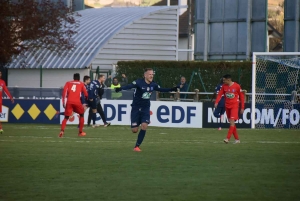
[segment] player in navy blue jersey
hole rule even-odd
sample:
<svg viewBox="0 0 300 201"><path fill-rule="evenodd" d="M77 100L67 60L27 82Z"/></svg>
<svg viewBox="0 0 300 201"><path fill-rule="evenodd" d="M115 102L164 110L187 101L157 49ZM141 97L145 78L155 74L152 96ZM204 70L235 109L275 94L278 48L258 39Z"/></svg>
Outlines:
<svg viewBox="0 0 300 201"><path fill-rule="evenodd" d="M101 81L101 76L102 75L98 76L98 80L94 80L90 83L89 92L88 90L89 98L89 106L92 110L92 115L93 125L92 127L94 128L99 126L100 125L96 125L96 120L97 106L97 102L98 92L101 87L103 87L104 86L100 83Z"/></svg>
<svg viewBox="0 0 300 201"><path fill-rule="evenodd" d="M177 87L169 88L160 88L160 86L153 81L153 70L149 68L144 70L144 79L139 79L134 81L130 84L119 88L115 88L115 91L118 92L122 90L126 90L130 89L135 88L133 95L133 101L131 105L132 106L131 113L131 127L133 133L137 133L141 124L141 128L135 146L134 151L141 151L139 148L145 136L147 127L150 122L150 98L154 90L155 91L166 92L177 91Z"/></svg>
<svg viewBox="0 0 300 201"><path fill-rule="evenodd" d="M218 104L219 105L215 108L214 113L213 113L216 118L220 118L219 125L218 131L219 130L221 130L221 124L223 117L223 116L225 112L225 102L224 95L222 95L222 97ZM219 84L216 86L214 96L218 94L222 87L223 83L223 79L221 79Z"/></svg>

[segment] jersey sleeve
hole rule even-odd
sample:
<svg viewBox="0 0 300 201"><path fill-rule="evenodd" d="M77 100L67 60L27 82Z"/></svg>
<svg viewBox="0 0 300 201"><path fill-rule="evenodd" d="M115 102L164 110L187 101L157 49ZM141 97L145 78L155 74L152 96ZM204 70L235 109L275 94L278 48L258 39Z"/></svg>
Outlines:
<svg viewBox="0 0 300 201"><path fill-rule="evenodd" d="M13 99L13 98L10 93L9 90L8 90L6 85L4 81L3 84L3 89L7 96L11 99Z"/></svg>
<svg viewBox="0 0 300 201"><path fill-rule="evenodd" d="M218 85L215 89L215 93L218 94L221 88L221 85Z"/></svg>
<svg viewBox="0 0 300 201"><path fill-rule="evenodd" d="M241 88L238 84L238 91L237 91L239 95L239 97L241 104L241 109L244 109L245 101L244 93L243 93Z"/></svg>
<svg viewBox="0 0 300 201"><path fill-rule="evenodd" d="M170 92L173 90L170 88L162 88L157 84L155 84L154 89L155 91L164 92Z"/></svg>
<svg viewBox="0 0 300 201"><path fill-rule="evenodd" d="M217 97L215 103L216 104L218 104L222 97L222 96L224 93L223 87L221 87L217 95Z"/></svg>
<svg viewBox="0 0 300 201"><path fill-rule="evenodd" d="M64 87L62 94L62 100L63 106L65 104L65 100L67 96L68 86L68 82L67 82Z"/></svg>
<svg viewBox="0 0 300 201"><path fill-rule="evenodd" d="M126 90L134 88L137 88L138 82L138 80L134 81L131 83L125 86L122 86L121 88L122 90Z"/></svg>
<svg viewBox="0 0 300 201"><path fill-rule="evenodd" d="M96 86L93 81L92 81L89 86L88 97L89 99L93 99L94 97L94 93Z"/></svg>

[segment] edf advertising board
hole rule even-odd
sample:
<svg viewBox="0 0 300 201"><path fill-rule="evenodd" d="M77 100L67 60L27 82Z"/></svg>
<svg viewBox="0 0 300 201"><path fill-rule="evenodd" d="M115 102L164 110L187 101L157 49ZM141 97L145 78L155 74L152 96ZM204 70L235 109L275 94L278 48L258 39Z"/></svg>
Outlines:
<svg viewBox="0 0 300 201"><path fill-rule="evenodd" d="M175 102L153 101L152 100L150 110L150 122L149 126L167 127L175 127L198 128L202 128L202 103ZM102 100L101 103L108 122L109 121L114 125L130 125L131 121L130 120L131 106L132 100ZM79 124L79 116L75 115L74 117L68 121L68 124ZM86 110L84 118L87 119L88 117L88 110ZM99 124L103 124L102 120L95 122ZM61 102L61 111L63 112L64 110ZM62 115L60 119L62 123L63 117ZM99 116L98 112L96 116Z"/></svg>

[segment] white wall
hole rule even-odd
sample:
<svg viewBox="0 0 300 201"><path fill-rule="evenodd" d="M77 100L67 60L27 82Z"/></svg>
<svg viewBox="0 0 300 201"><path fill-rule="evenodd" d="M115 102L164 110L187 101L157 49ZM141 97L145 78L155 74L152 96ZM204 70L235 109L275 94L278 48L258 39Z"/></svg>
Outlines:
<svg viewBox="0 0 300 201"><path fill-rule="evenodd" d="M82 80L84 75L89 75L89 69L43 69L42 74L42 87L63 87L65 83L65 82L69 81L73 79L73 74L76 73L80 73L81 79ZM8 69L8 86L29 87L40 87L40 70L38 69Z"/></svg>
<svg viewBox="0 0 300 201"><path fill-rule="evenodd" d="M195 53L191 52L189 54L189 58L188 56L188 52L184 52L180 51L178 53L178 59L179 61L194 60L194 56L192 55ZM178 43L179 50L180 49L188 49L188 37L180 37ZM191 40L191 42L190 42L192 46L191 45L191 49L194 49L194 35L192 35Z"/></svg>

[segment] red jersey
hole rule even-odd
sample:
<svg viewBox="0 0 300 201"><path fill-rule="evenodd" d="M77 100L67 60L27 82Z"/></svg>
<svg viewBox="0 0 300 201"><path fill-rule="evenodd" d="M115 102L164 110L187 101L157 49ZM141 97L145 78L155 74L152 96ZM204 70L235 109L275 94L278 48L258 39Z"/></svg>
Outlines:
<svg viewBox="0 0 300 201"><path fill-rule="evenodd" d="M223 84L221 89L218 94L215 104L218 104L222 97L223 94L225 98L225 107L228 108L239 107L239 102L241 102L241 109L244 109L244 95L242 91L241 93L241 89L240 85L234 82L233 82L231 86L227 85L228 84Z"/></svg>
<svg viewBox="0 0 300 201"><path fill-rule="evenodd" d="M2 104L2 97L3 93L2 95L3 91L4 91L9 98L12 99L12 97L6 86L6 84L1 78L0 80L0 104Z"/></svg>
<svg viewBox="0 0 300 201"><path fill-rule="evenodd" d="M66 82L66 83L63 90L62 99L63 104L65 104L65 98L67 98L67 103L81 104L81 93L83 93L85 97L88 97L88 94L85 87L84 83L80 81L74 80L72 81Z"/></svg>

